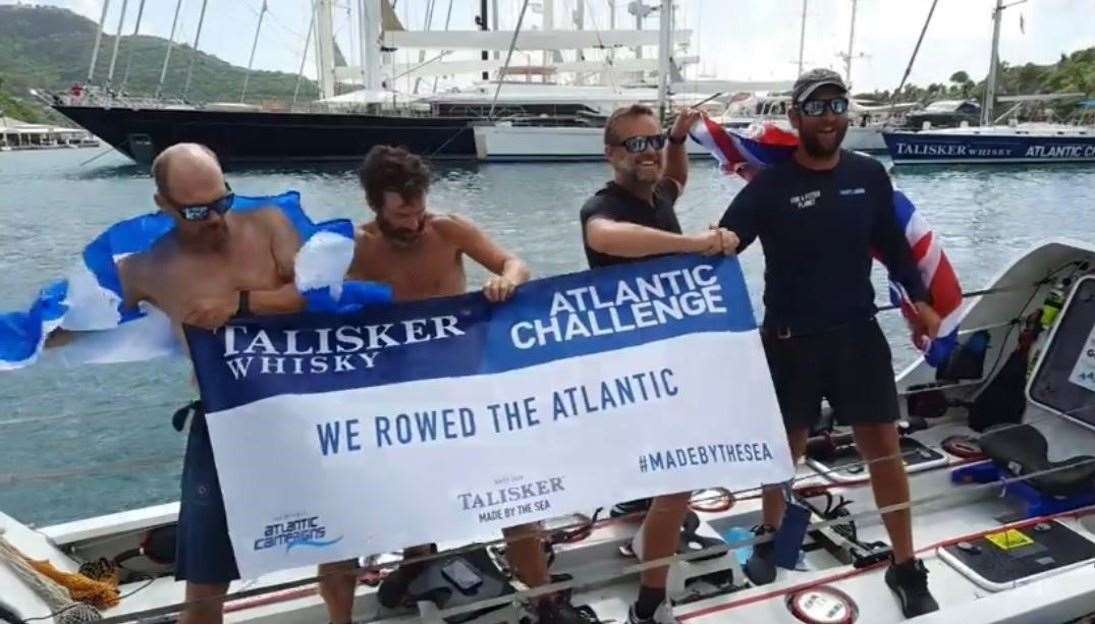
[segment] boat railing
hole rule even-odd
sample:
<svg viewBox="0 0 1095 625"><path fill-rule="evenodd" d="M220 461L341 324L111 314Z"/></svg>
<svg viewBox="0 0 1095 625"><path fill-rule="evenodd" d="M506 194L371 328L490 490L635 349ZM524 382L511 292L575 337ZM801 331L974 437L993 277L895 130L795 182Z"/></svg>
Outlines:
<svg viewBox="0 0 1095 625"><path fill-rule="evenodd" d="M424 614L430 622L512 605L516 607L548 594L586 590L618 581L651 569L711 558L772 540L772 535L761 535L716 545L699 550L654 560L622 562L617 566L599 568L594 572L577 570L570 579L542 586L517 588L513 593ZM1081 463L1049 468L1018 477L1007 477L981 484L968 484L956 489L934 493L901 503L821 520L809 524L807 532L818 532L852 524L867 528L882 524L881 515L914 508L922 511L947 509L966 501L975 500L994 492L1006 492L1009 486L1095 463L1095 457ZM502 548L507 542L535 537L553 544L580 542L596 530L639 521L644 511L600 520L598 509L592 516L572 515L574 522L489 541L481 541L428 555L401 560L400 564L424 564L486 548ZM759 498L761 490L757 487L732 491L716 488L702 491L689 502L693 509L706 511L713 507L728 511L736 502ZM316 584L323 576L314 576L283 583L263 586L252 583L223 597L226 601L240 601L266 595L272 596ZM189 604L182 602L138 611L127 611L123 608L101 621L105 623L142 621L177 614ZM24 476L0 475L0 484L64 482L76 477L101 474L86 467L79 470L50 472ZM850 485L837 483L820 486L815 482L832 472L819 470L799 474L786 484L800 496L814 496L822 491ZM1032 519L1028 518L977 532L982 535L1058 518L1081 518L1095 513L1094 505ZM126 473L170 462L161 455L155 458L99 465L92 468L105 472ZM869 461L863 460L843 466L841 470L863 471L881 463L909 459L924 452L915 448ZM391 562L380 563L374 558L367 558L365 565L352 570L357 576L378 575L394 566ZM916 554L930 553L959 542L972 540L970 534L916 548ZM1025 423L1000 426L997 431L1027 426L1059 418L1055 415L1046 414ZM705 613L728 609L735 603L729 600L723 604L704 608ZM698 600L731 595L735 587L722 590L712 595L692 598ZM949 463L948 468L982 461L976 458ZM850 574L841 567L841 571L832 575L833 581L846 578ZM927 447L938 452L944 451L941 445ZM330 575L345 575L351 571L340 570Z"/></svg>

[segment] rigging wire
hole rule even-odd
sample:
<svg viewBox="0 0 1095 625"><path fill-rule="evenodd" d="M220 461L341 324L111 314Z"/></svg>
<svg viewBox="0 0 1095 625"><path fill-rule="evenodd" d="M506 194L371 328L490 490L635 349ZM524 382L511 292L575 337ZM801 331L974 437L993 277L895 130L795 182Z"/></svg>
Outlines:
<svg viewBox="0 0 1095 625"><path fill-rule="evenodd" d="M922 27L921 31L914 49L899 85L894 91L891 96L890 103L890 114L892 115L898 94L905 84L909 76L921 45L935 10L938 0L933 0L926 19Z"/></svg>

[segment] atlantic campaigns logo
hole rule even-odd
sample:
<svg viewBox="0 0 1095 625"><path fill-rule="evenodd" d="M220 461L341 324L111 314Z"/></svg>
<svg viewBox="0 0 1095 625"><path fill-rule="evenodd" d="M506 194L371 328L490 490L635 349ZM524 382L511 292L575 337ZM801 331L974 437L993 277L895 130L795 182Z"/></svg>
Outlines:
<svg viewBox="0 0 1095 625"><path fill-rule="evenodd" d="M260 551L277 547L284 545L286 554L299 547L319 549L331 546L341 541L343 536L335 538L327 538L328 534L327 527L321 523L319 516L312 516L300 514L288 516L266 526L262 536L254 541L253 551Z"/></svg>

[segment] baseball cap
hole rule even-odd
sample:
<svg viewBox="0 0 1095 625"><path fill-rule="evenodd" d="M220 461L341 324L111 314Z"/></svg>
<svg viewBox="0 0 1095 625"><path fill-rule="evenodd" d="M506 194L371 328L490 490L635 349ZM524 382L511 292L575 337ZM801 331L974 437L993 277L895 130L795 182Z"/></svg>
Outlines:
<svg viewBox="0 0 1095 625"><path fill-rule="evenodd" d="M846 93L847 88L841 76L833 70L822 68L817 68L808 71L801 75L795 82L792 91L792 99L794 103L800 103L806 100L819 88L826 85L834 85Z"/></svg>

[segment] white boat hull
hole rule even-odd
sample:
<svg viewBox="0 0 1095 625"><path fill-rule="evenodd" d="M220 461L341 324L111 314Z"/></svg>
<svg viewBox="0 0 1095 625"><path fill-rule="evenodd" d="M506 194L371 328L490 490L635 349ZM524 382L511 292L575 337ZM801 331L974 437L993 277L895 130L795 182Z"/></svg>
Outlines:
<svg viewBox="0 0 1095 625"><path fill-rule="evenodd" d="M561 127L515 126L507 124L478 126L474 128L477 160L489 162L527 162L592 161L604 159L603 129L586 127ZM886 146L879 127L850 126L843 142L843 147L848 150L871 152L885 152ZM687 141L687 149L690 157L710 157L705 148L692 141Z"/></svg>
<svg viewBox="0 0 1095 625"><path fill-rule="evenodd" d="M602 128L584 127L562 127L516 126L500 124L489 126L478 126L474 127L477 160L491 162L521 162L596 161L604 159L604 132ZM686 145L690 157L711 157L705 150L694 142L688 141Z"/></svg>

